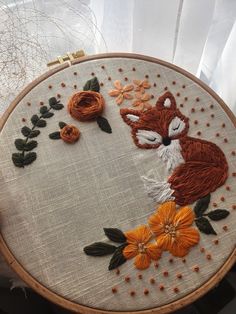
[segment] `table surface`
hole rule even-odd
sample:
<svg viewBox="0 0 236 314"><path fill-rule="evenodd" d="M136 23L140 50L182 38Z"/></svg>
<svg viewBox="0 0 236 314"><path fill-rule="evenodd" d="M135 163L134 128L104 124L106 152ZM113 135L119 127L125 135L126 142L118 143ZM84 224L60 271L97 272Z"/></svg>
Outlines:
<svg viewBox="0 0 236 314"><path fill-rule="evenodd" d="M108 55L85 59L48 74L34 83L17 99L3 119L3 126L0 136L0 163L1 175L0 179L1 227L2 238L0 244L4 254L23 278L39 292L64 306L81 312L122 311L141 311L156 308L162 309L164 313L182 306L205 292L223 276L234 260L236 207L235 176L236 171L235 142L235 118L217 96L191 75L174 66L155 59L132 55ZM134 129L139 118L136 110L154 107L158 98L167 92L172 93L178 107L173 109L169 104L165 110L175 110L173 117L182 114L189 119L188 135L200 143L202 139L216 144L218 149L224 153L228 167L227 180L211 192L211 198L204 215L217 209L224 209L224 213L217 218L206 216L216 234L199 231L196 222L187 222L199 237L199 242L193 240L194 236L189 240L189 251L183 257L175 257L171 249L163 251L161 257L144 270L137 269L132 258L115 270L107 270L112 255L98 257L85 255L84 248L97 241L114 245L104 234L103 228L117 228L123 231L129 242L127 231L134 230L141 225L148 225L149 218L160 211L161 204L167 202L149 198L142 177L149 177L158 182L166 182L178 164L187 162L176 152L176 159L169 154L164 162L158 149L149 149L135 144L130 126ZM79 121L70 116L66 107L71 95L82 90L86 82L95 76L99 80L101 93L105 100L105 109L102 114L112 127L112 133L102 132L95 121ZM25 126L31 127L32 116L38 113L43 106L48 106L50 97L56 97L64 107L60 110L52 109L53 116L45 118L46 126L37 128L41 133L31 140L37 140L37 146L29 149L37 154L37 158L23 168L17 167L12 160L12 154L17 153L16 140L24 138L21 129ZM69 144L61 140L50 140L49 134L59 131L59 121L75 125L82 133L77 143ZM119 111L128 107L131 120L127 126ZM188 204L189 214L194 215L194 207L199 198ZM116 101L119 93L126 97L118 107ZM176 203L177 212L182 211L176 198L171 200ZM214 158L212 152L206 149L207 158ZM124 90L119 89L116 81L120 81ZM110 96L112 90L116 90L115 97ZM206 184L210 177L198 184ZM161 123L165 125L165 118Z"/></svg>

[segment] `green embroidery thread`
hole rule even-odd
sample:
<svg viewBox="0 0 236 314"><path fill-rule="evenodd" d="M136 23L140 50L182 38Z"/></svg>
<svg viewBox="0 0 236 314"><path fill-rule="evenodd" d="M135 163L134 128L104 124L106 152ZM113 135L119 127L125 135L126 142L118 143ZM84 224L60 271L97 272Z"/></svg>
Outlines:
<svg viewBox="0 0 236 314"><path fill-rule="evenodd" d="M12 153L12 160L15 166L18 167L23 168L31 163L36 160L37 156L36 152L30 152L37 147L38 143L36 140L28 140L32 138L36 138L40 134L40 130L35 129L40 128L46 127L47 123L45 119L51 118L55 114L50 110L61 110L64 106L55 97L49 98L49 106L42 106L39 111L41 115L34 114L31 118L32 127L30 128L26 126L22 127L21 132L25 139L17 138L14 143L17 150L21 152L17 153Z"/></svg>

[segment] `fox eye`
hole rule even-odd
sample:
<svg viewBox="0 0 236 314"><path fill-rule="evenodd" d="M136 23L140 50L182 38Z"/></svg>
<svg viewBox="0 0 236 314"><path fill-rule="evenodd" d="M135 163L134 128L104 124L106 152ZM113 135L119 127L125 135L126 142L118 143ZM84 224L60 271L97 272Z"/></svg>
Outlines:
<svg viewBox="0 0 236 314"><path fill-rule="evenodd" d="M144 144L151 144L149 145L157 144L161 143L161 135L154 131L142 130L138 130L136 134L137 138L138 138L139 144L143 145Z"/></svg>
<svg viewBox="0 0 236 314"><path fill-rule="evenodd" d="M178 117L175 117L171 122L169 126L169 130L168 131L169 137L178 135L179 134L184 130L185 126L185 122Z"/></svg>

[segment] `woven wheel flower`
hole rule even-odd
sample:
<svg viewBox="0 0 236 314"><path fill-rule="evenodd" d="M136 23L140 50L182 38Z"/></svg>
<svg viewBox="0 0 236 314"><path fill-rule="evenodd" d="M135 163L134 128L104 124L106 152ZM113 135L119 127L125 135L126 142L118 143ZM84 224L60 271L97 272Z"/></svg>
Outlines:
<svg viewBox="0 0 236 314"><path fill-rule="evenodd" d="M70 99L68 105L68 110L71 116L76 119L82 121L92 120L98 117L103 111L105 103L104 100L103 96L99 93L94 91L82 91L75 93Z"/></svg>
<svg viewBox="0 0 236 314"><path fill-rule="evenodd" d="M199 242L199 233L196 229L191 227L195 217L195 215L191 208L187 207L183 207L178 210L177 211L175 202L170 201L163 204L158 208L156 213L149 218L149 225L152 231L156 236L157 245L161 250L165 250L170 252L174 256L178 257L182 257L188 254L190 248L195 245Z"/></svg>
<svg viewBox="0 0 236 314"><path fill-rule="evenodd" d="M136 98L132 104L133 107L139 107L138 109L142 110L143 111L151 108L153 106L148 102L151 98L151 95L144 93L146 94L142 94L141 92L137 93L135 95Z"/></svg>
<svg viewBox="0 0 236 314"><path fill-rule="evenodd" d="M153 236L151 231L149 227L144 225L141 225L135 229L127 232L125 234L128 244L124 249L123 252L124 257L127 259L135 258L134 262L135 268L142 270L147 268L150 266L151 260L158 260L161 255L161 251L158 247L156 243L148 243Z"/></svg>
<svg viewBox="0 0 236 314"><path fill-rule="evenodd" d="M135 90L136 91L142 93L142 94L145 93L145 89L149 89L151 87L150 83L146 80L133 80L134 84L136 85Z"/></svg>
<svg viewBox="0 0 236 314"><path fill-rule="evenodd" d="M113 83L116 89L109 91L109 95L112 97L117 97L116 100L117 105L121 105L125 98L126 99L131 99L134 97L128 93L134 89L134 86L132 84L128 85L122 86L121 82L118 80L117 80Z"/></svg>

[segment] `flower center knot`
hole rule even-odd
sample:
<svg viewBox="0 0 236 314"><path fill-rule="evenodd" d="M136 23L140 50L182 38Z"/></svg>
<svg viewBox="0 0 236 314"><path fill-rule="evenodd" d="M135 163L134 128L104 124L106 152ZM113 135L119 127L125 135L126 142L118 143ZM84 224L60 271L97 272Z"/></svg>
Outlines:
<svg viewBox="0 0 236 314"><path fill-rule="evenodd" d="M139 243L138 245L138 249L139 253L145 253L146 251L145 244L143 243Z"/></svg>
<svg viewBox="0 0 236 314"><path fill-rule="evenodd" d="M172 224L168 224L167 226L166 224L164 229L166 234L169 234L173 237L177 236L176 235L176 229L174 225Z"/></svg>

